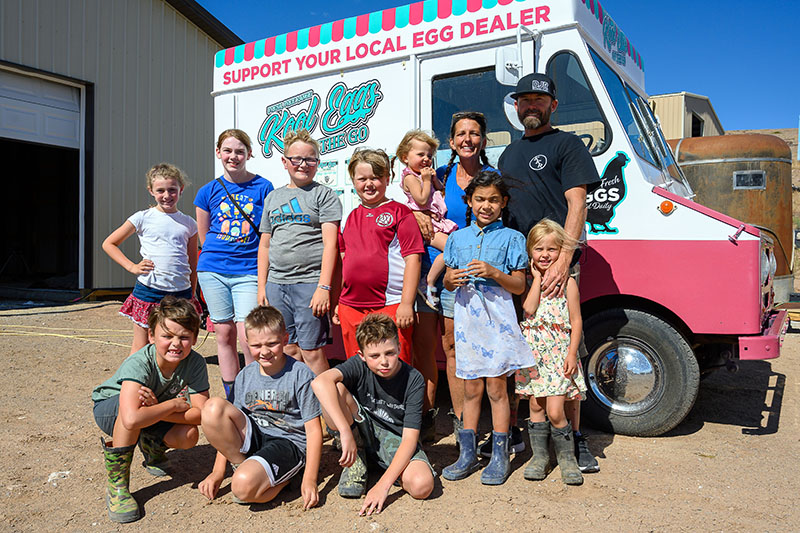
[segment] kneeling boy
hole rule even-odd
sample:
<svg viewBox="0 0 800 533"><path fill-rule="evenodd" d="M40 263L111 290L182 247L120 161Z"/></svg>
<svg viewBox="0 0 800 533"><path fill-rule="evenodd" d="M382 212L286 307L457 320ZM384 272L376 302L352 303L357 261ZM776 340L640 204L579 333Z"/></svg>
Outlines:
<svg viewBox="0 0 800 533"><path fill-rule="evenodd" d="M140 517L139 507L129 490L130 468L137 441L144 456L144 467L154 476L166 476L167 459L165 453L167 448L188 449L198 442L201 410L209 396L209 386L205 359L191 348L196 341L201 320L189 300L166 296L148 317L148 335L150 344L128 357L112 377L93 390L94 416L98 426L113 439L103 444L107 474L106 501L109 517L116 522L132 522ZM189 399L180 394L185 387L188 391Z"/></svg>
<svg viewBox="0 0 800 533"><path fill-rule="evenodd" d="M339 462L344 468L338 486L339 494L344 497L360 497L366 490L367 473L366 454L385 471L374 487L369 491L359 514L370 514L381 511L391 486L399 479L403 489L416 499L427 499L433 488L434 472L427 457L418 444L422 415L424 380L418 371L399 359L400 348L397 327L391 318L383 314L369 314L357 326L356 337L359 348L359 357L354 357L318 376L312 383L313 390L319 399L328 425L340 429L342 452Z"/></svg>
<svg viewBox="0 0 800 533"><path fill-rule="evenodd" d="M199 485L200 492L210 499L214 498L225 475L228 460L236 466L231 483L231 492L240 503L261 503L271 501L305 465L301 489L305 509L312 507L318 503L317 479L322 446L322 433L320 419L320 406L310 387L314 374L306 365L284 354L283 350L288 340L284 319L277 309L267 306L260 306L251 311L245 320L246 340L255 359L236 376L232 392L233 404L217 396L207 402L202 414L202 427L208 441L218 452L212 471Z"/></svg>

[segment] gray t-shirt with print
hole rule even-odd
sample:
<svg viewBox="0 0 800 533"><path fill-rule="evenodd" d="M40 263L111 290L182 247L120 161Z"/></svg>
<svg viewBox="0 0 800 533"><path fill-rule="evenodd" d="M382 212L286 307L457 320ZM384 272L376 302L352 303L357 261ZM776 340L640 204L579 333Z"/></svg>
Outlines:
<svg viewBox="0 0 800 533"><path fill-rule="evenodd" d="M342 217L342 206L337 194L330 188L315 181L304 187L292 187L284 186L273 191L266 197L264 211L260 226L260 232L271 234L269 258L270 264L268 278L270 282L281 284L308 283L317 283L319 278L323 253L322 224L331 222L338 223Z"/></svg>
<svg viewBox="0 0 800 533"><path fill-rule="evenodd" d="M306 447L305 423L321 415L320 405L310 386L315 375L305 364L297 361L291 357L284 355L286 362L283 369L273 376L262 375L258 361L248 364L236 377L233 390L233 404L244 412L252 421L255 428L265 435L289 439L305 454Z"/></svg>

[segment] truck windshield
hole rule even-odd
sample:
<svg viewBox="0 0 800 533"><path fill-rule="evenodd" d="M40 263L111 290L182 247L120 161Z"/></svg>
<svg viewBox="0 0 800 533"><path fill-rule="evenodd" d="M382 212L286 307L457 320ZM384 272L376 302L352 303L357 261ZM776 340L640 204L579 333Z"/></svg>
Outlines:
<svg viewBox="0 0 800 533"><path fill-rule="evenodd" d="M617 74L590 48L591 55L610 97L624 129L629 138L632 145L638 156L660 170L659 159L654 144L645 132L645 126L640 118L642 114L635 106L627 89Z"/></svg>

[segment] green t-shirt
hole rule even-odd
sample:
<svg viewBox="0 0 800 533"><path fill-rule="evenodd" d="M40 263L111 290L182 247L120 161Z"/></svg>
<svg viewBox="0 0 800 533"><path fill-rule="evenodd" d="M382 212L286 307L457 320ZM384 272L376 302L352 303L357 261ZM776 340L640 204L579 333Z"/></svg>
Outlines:
<svg viewBox="0 0 800 533"><path fill-rule="evenodd" d="M196 394L209 390L208 374L205 361L200 354L192 350L188 356L180 362L170 378L164 377L158 368L155 347L152 343L126 358L113 376L94 389L92 396L94 403L120 394L122 381L134 381L151 389L156 396L159 402L175 398L186 385L190 394Z"/></svg>

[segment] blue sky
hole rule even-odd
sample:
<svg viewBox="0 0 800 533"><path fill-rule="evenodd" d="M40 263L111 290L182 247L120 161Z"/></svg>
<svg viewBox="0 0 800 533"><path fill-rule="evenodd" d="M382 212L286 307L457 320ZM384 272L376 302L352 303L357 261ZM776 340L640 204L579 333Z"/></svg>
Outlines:
<svg viewBox="0 0 800 533"><path fill-rule="evenodd" d="M797 66L798 24L800 20L800 0L767 0L760 2L749 0L672 0L668 1L632 0L606 0L601 2L644 58L646 89L649 95L685 91L708 96L725 130L784 128L797 127L800 110L800 70ZM249 42L298 29L407 3L402 0L347 0L339 2L328 0L308 0L301 2L266 0L198 0L198 2L245 41Z"/></svg>

